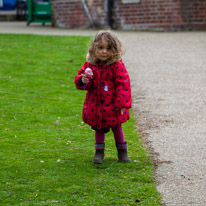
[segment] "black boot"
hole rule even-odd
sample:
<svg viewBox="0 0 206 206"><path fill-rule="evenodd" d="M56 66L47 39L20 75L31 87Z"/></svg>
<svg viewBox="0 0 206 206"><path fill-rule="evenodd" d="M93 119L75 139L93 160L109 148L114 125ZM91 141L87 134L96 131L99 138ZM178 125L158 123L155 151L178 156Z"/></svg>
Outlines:
<svg viewBox="0 0 206 206"><path fill-rule="evenodd" d="M128 157L127 152L128 145L127 147L127 142L123 143L116 143L116 145L118 153L118 161L123 163L127 163L131 161L130 160Z"/></svg>
<svg viewBox="0 0 206 206"><path fill-rule="evenodd" d="M101 164L103 162L104 158L104 150L105 144L103 143L98 143L100 144L95 144L95 148L96 150L95 155L92 161L93 163L97 164Z"/></svg>

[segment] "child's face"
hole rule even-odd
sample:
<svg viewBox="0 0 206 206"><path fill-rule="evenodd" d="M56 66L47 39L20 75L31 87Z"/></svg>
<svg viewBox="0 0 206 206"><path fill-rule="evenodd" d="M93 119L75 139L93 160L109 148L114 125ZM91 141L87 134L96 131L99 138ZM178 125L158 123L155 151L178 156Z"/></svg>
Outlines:
<svg viewBox="0 0 206 206"><path fill-rule="evenodd" d="M108 41L103 38L102 39L99 44L97 48L97 58L102 62L104 62L108 60L111 56L111 49L109 45Z"/></svg>

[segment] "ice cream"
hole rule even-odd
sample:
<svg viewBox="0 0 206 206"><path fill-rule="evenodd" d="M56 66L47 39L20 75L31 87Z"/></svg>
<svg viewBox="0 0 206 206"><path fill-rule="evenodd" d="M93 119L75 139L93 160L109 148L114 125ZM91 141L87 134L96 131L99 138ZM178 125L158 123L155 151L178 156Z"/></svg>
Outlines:
<svg viewBox="0 0 206 206"><path fill-rule="evenodd" d="M91 68L86 68L85 72L86 76L89 81L92 79L93 73ZM86 84L85 85L85 90L88 86L88 83Z"/></svg>
<svg viewBox="0 0 206 206"><path fill-rule="evenodd" d="M86 74L90 76L88 77L92 77L93 75L92 69L90 68L86 68L85 73Z"/></svg>

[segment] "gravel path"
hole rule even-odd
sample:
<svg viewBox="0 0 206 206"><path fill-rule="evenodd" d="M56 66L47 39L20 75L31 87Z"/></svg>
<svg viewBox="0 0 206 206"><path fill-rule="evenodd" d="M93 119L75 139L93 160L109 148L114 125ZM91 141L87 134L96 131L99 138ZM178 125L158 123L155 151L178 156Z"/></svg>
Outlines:
<svg viewBox="0 0 206 206"><path fill-rule="evenodd" d="M124 61L130 74L132 84L133 100L133 106L138 124L138 129L143 139L149 146L152 150L153 157L157 166L156 173L156 177L158 185L158 190L163 197L164 204L169 206L176 205L195 206L206 205L206 100L206 32L159 33L131 32L118 32L126 47L127 51ZM53 29L47 26L43 27L35 24L27 27L25 23L10 23L0 22L0 33L28 33L54 35L93 35L97 31L91 31Z"/></svg>
<svg viewBox="0 0 206 206"><path fill-rule="evenodd" d="M127 48L126 59L127 68L131 76L133 95L133 107L142 137L152 148L155 160L157 164L156 175L158 186L158 191L162 194L165 205L206 205L206 33L203 32L181 33L127 33L122 36Z"/></svg>

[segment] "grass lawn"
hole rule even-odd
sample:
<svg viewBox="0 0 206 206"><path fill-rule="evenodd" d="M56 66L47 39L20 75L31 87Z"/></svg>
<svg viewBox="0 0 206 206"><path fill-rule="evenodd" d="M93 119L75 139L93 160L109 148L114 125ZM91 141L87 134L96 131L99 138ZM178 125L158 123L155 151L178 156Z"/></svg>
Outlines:
<svg viewBox="0 0 206 206"><path fill-rule="evenodd" d="M87 37L67 37L24 35L14 35L0 34L0 142L1 146L0 153L0 205L19 205L23 206L50 205L143 205L160 205L160 197L157 192L153 177L154 166L149 160L148 155L139 139L135 126L135 119L131 114L131 120L123 125L125 134L129 147L129 155L132 161L129 165L118 163L115 145L111 131L106 138L106 154L104 163L100 165L94 165L91 161L94 155L94 133L89 126L82 122L81 114L85 91L77 90L73 82L78 70L83 63L86 50L91 38Z"/></svg>

